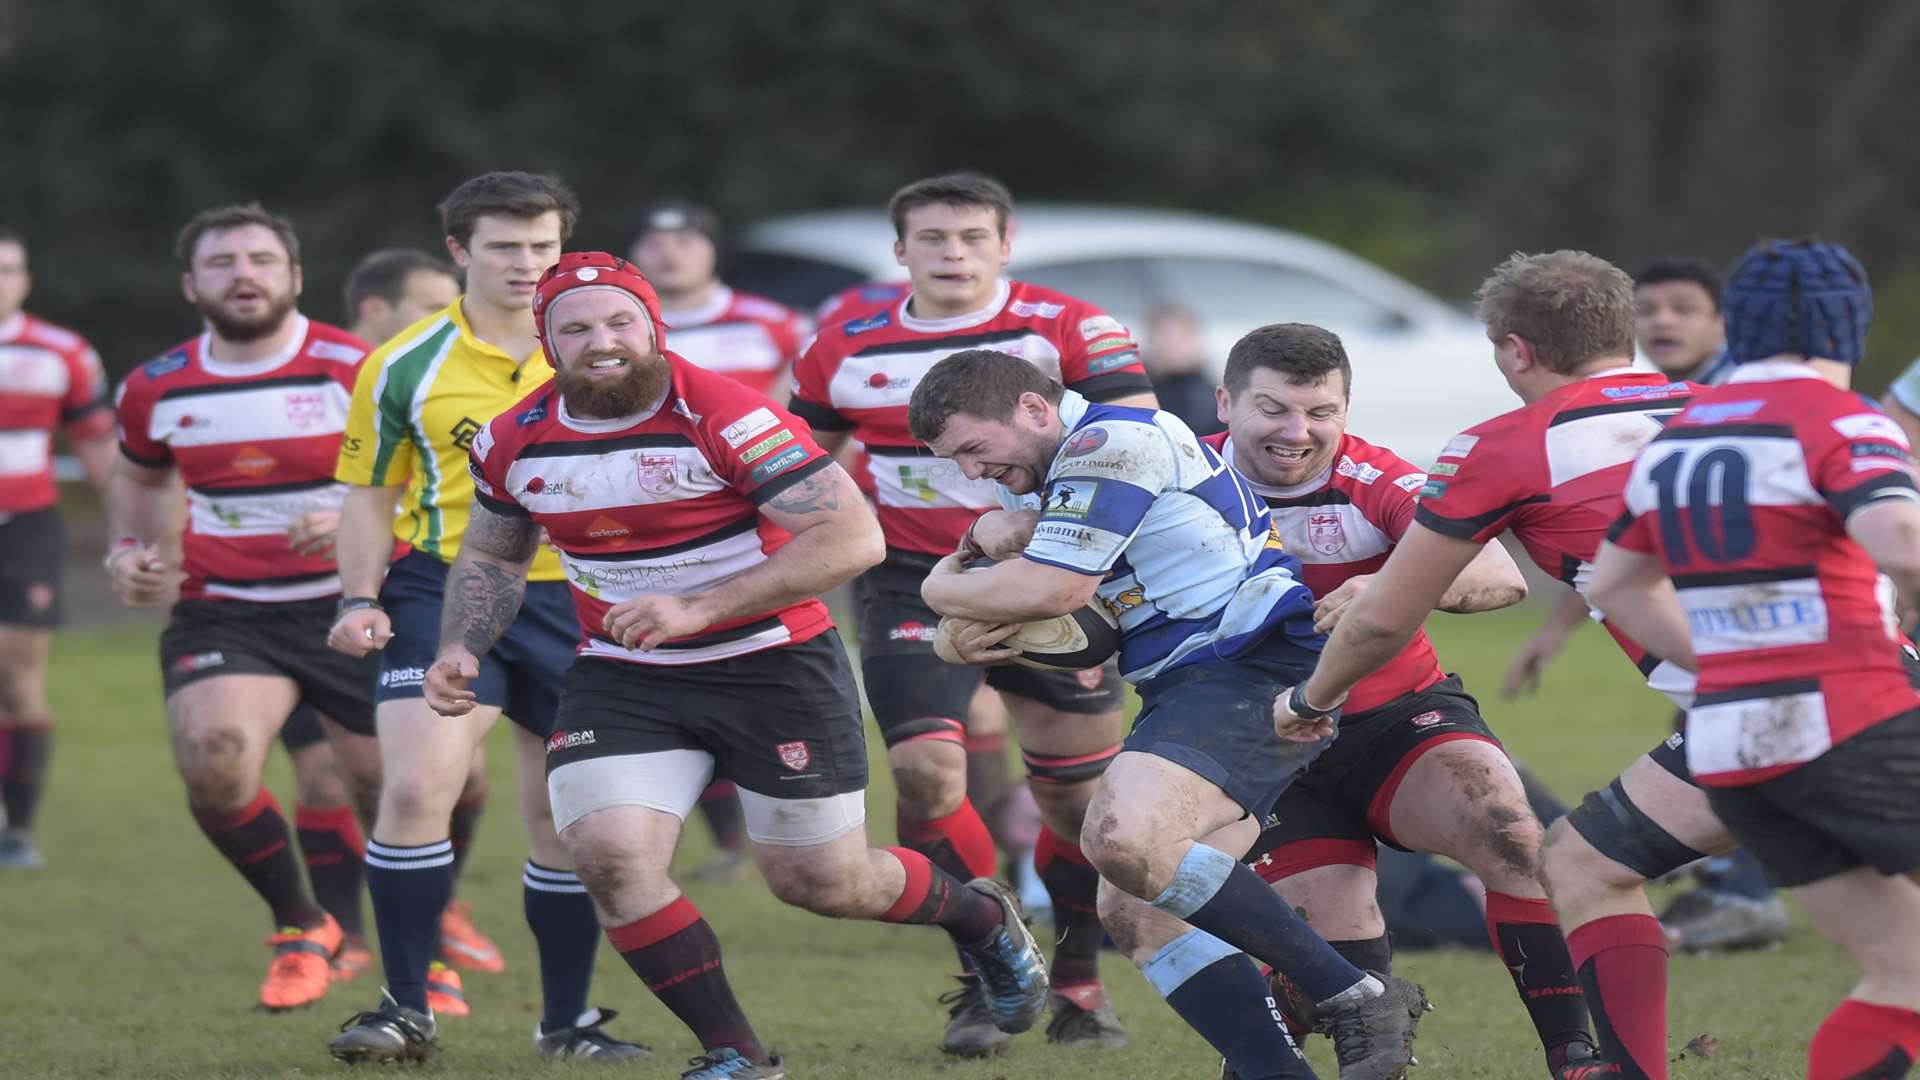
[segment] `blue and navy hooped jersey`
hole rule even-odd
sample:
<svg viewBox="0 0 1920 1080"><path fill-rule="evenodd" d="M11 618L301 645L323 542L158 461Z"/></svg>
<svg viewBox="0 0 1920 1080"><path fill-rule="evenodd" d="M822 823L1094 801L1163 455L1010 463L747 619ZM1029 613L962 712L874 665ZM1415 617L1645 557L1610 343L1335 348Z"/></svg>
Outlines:
<svg viewBox="0 0 1920 1080"><path fill-rule="evenodd" d="M1041 508L1042 516L1023 556L1036 562L1102 578L1096 596L1118 619L1123 635L1119 667L1127 680L1138 684L1177 666L1244 655L1273 632L1283 632L1316 651L1325 640L1311 629L1312 596L1300 579L1298 562L1284 551L1262 498L1178 418L1163 411L1091 403L1069 390L1058 408L1068 432L1038 496L1015 497L1001 489L1004 501L1017 508Z"/></svg>

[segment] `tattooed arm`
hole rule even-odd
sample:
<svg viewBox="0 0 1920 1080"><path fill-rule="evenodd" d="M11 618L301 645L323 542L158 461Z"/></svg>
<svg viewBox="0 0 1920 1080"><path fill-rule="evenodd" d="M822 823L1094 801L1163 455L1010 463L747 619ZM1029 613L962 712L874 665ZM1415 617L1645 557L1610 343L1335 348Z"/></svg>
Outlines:
<svg viewBox="0 0 1920 1080"><path fill-rule="evenodd" d="M642 596L617 605L607 613L605 629L625 646L649 649L663 641L693 635L711 625L816 597L878 563L884 556L884 544L875 514L848 474L838 464L829 464L771 497L760 507L762 515L792 534L792 539L760 564L705 591L683 596Z"/></svg>
<svg viewBox="0 0 1920 1080"><path fill-rule="evenodd" d="M439 652L423 686L428 703L442 715L459 716L473 709L475 694L466 687L478 674L479 661L503 635L519 611L525 592L526 572L538 548L540 531L530 518L495 512L475 499L458 555L449 571L444 592Z"/></svg>

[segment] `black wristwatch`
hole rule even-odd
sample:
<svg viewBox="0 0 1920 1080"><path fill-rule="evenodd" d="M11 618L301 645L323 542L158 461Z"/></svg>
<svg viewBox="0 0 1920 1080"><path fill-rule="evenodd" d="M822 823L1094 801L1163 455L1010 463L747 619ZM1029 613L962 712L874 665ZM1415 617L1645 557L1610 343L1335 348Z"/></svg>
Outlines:
<svg viewBox="0 0 1920 1080"><path fill-rule="evenodd" d="M1324 709L1313 707L1306 698L1305 683L1301 682L1293 687L1288 697L1287 706L1290 712L1303 719L1316 720L1337 714L1340 708L1338 704Z"/></svg>
<svg viewBox="0 0 1920 1080"><path fill-rule="evenodd" d="M384 611L383 607L376 598L365 596L344 596L337 602L335 614L336 621L347 613L357 610L370 609Z"/></svg>

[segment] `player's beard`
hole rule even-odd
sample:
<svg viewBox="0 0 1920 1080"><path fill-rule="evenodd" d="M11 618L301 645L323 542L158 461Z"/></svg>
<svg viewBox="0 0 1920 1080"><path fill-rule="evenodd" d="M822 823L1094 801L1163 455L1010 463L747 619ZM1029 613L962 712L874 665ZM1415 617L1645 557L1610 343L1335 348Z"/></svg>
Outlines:
<svg viewBox="0 0 1920 1080"><path fill-rule="evenodd" d="M257 290L267 295L269 302L266 310L259 315L248 317L237 316L226 310L223 299L214 300L196 299L196 306L219 338L231 342L254 342L277 332L294 309L297 299L292 290L279 294L273 294L262 288Z"/></svg>
<svg viewBox="0 0 1920 1080"><path fill-rule="evenodd" d="M615 419L636 414L659 399L667 388L671 375L667 360L657 352L643 355L622 349L586 353L555 373L555 383L570 414L581 419ZM610 356L617 356L628 361L623 376L616 380L597 379L585 374L585 365Z"/></svg>

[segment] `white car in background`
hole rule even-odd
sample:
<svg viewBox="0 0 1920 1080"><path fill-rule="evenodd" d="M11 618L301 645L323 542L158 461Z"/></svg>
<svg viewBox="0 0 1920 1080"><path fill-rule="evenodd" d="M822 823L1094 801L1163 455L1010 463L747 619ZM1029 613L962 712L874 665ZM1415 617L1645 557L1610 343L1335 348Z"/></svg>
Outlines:
<svg viewBox="0 0 1920 1080"><path fill-rule="evenodd" d="M1139 332L1153 306L1170 303L1190 308L1200 317L1216 374L1235 340L1258 325L1292 321L1316 323L1341 335L1356 372L1350 423L1355 434L1428 465L1452 434L1519 404L1494 366L1491 346L1476 320L1385 270L1326 243L1278 229L1201 214L1156 209L1025 204L1016 211L1009 275L1094 302ZM797 214L762 221L747 228L724 266L728 283L808 310L852 284L904 280L892 253L893 231L884 214L865 209Z"/></svg>

